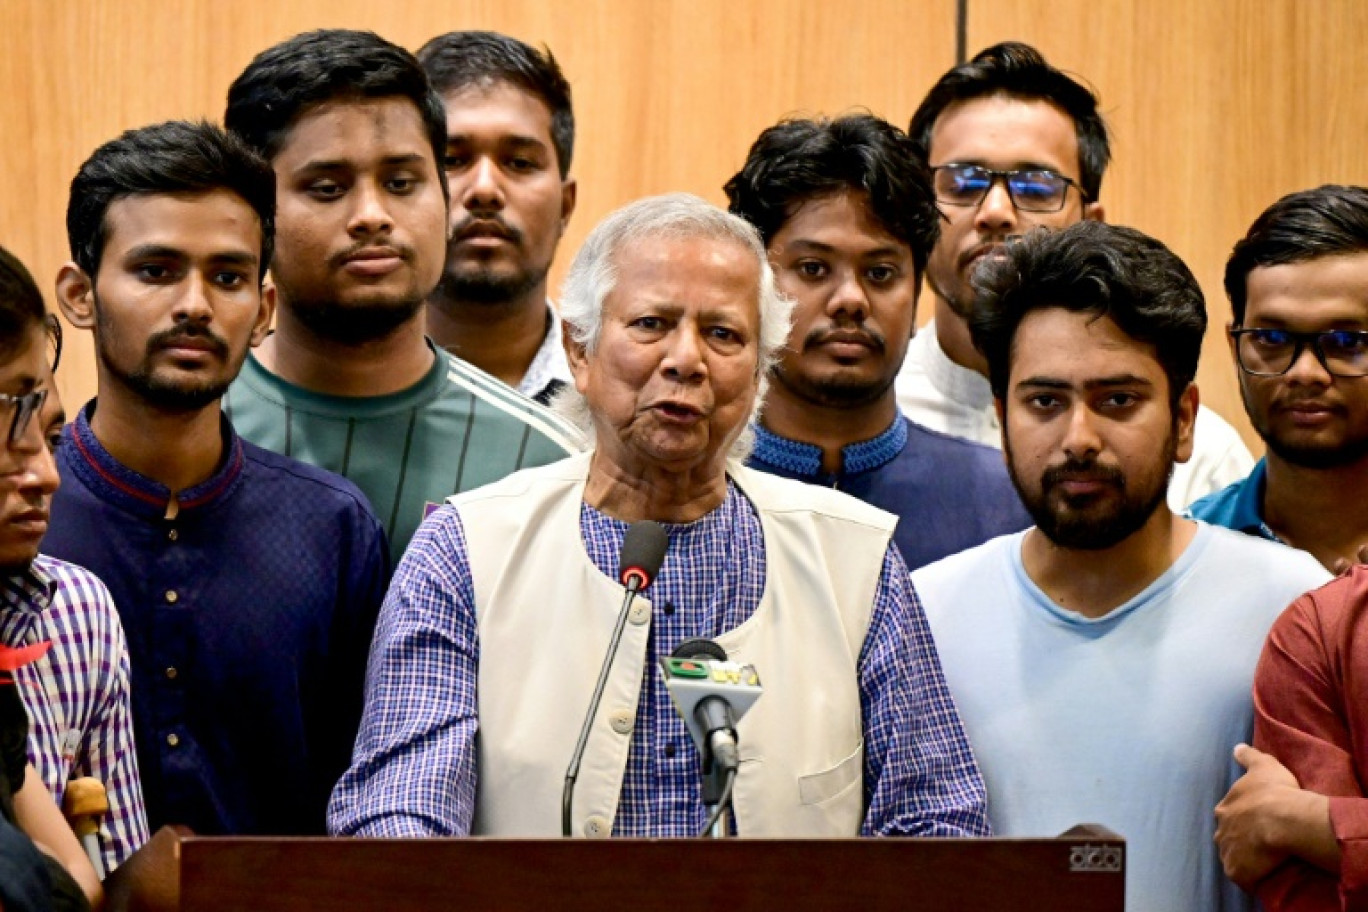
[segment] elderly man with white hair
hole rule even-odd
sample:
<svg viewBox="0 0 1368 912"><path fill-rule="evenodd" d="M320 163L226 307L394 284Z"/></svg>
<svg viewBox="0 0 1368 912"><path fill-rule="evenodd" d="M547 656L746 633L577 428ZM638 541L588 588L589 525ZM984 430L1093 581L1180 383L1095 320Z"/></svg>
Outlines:
<svg viewBox="0 0 1368 912"><path fill-rule="evenodd" d="M629 523L648 519L664 524L670 545L646 611L635 612L610 669L603 707L592 722L574 802L573 835L671 836L697 834L709 816L700 793L700 760L655 666L685 640L707 637L761 672L765 693L739 724L740 762L734 790L735 832L742 836L981 835L987 832L984 786L943 679L927 625L891 536L895 518L843 494L754 472L741 465L747 428L763 397L765 376L788 332L788 311L753 227L694 196L672 195L641 200L610 215L592 232L571 267L561 302L574 388L565 390L596 442L590 452L452 498L422 526L395 575L370 652L365 713L351 768L334 791L329 817L333 833L364 836L559 835L562 785L624 592L616 577L619 554Z"/></svg>

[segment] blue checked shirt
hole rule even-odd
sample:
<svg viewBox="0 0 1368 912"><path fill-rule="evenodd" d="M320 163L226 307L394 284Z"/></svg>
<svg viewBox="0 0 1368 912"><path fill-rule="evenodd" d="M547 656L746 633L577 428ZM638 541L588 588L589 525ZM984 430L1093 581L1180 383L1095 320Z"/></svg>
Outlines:
<svg viewBox="0 0 1368 912"><path fill-rule="evenodd" d="M107 870L112 870L149 839L136 758L130 705L129 658L123 630L108 590L98 578L83 568L41 554L28 571L0 579L0 643L16 648L47 640L53 644L44 657L14 673L30 722L28 757L59 805L69 779L90 775L104 783L110 808L100 824L103 859Z"/></svg>
<svg viewBox="0 0 1368 912"><path fill-rule="evenodd" d="M334 790L328 824L334 834L371 836L445 836L469 834L475 800L478 645L474 597L461 519L453 507L442 507L423 525L401 564L381 614L368 668L366 708L351 768ZM885 556L872 619L859 661L865 744L865 835L986 836L985 789L947 688L926 621L896 549L890 546ZM764 587L765 559L761 523L750 502L731 483L722 506L694 523L666 526L670 543L663 569L652 585L653 619L641 697L613 832L621 836L693 836L707 817L699 796L699 758L656 670L657 660L691 637L713 638L743 623L758 606ZM590 557L601 572L613 578L627 524L583 505L579 525Z"/></svg>

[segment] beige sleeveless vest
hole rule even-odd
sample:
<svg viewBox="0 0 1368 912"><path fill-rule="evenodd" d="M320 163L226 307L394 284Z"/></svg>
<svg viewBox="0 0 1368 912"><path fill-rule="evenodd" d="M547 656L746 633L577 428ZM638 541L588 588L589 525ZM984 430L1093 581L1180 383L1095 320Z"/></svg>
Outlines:
<svg viewBox="0 0 1368 912"><path fill-rule="evenodd" d="M857 666L895 517L834 491L731 466L728 473L758 510L766 547L765 591L752 618L716 639L732 659L757 667L765 693L738 725L741 762L734 798L738 833L749 836L856 836L863 814L863 742ZM559 836L562 783L625 590L619 583L601 574L589 559L580 535L580 509L591 453L513 475L497 484L449 499L461 512L475 592L479 641L477 789L473 834L514 836ZM643 674L660 674L645 654L653 610L648 599L636 599L590 734L574 797L572 834L609 836L628 759Z"/></svg>

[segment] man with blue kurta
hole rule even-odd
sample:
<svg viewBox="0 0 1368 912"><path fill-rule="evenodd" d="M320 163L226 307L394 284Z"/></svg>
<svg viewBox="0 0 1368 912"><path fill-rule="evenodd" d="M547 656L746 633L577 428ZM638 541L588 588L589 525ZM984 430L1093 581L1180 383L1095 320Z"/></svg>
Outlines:
<svg viewBox="0 0 1368 912"><path fill-rule="evenodd" d="M750 464L763 471L843 491L900 517L894 540L910 570L1030 524L996 449L922 427L899 413L894 386L914 321L921 280L938 234L939 219L928 173L903 131L871 115L851 115L832 120L788 120L764 131L754 144L743 168L726 186L733 212L756 225L767 248L778 286L797 305L789 342L775 367Z"/></svg>

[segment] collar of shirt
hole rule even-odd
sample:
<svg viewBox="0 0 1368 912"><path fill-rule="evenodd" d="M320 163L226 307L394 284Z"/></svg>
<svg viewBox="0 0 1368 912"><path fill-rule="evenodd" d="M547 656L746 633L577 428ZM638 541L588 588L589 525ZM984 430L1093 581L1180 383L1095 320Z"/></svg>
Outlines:
<svg viewBox="0 0 1368 912"><path fill-rule="evenodd" d="M90 428L89 421L97 402L92 400L63 431L63 446L71 447L73 458L68 461L84 484L104 500L131 513L158 519L165 516L171 493L167 487L130 469L117 461L100 443ZM232 494L243 476L244 458L242 444L226 417L221 417L220 424L224 442L224 457L215 472L205 481L181 492L176 498L181 513L214 505Z"/></svg>
<svg viewBox="0 0 1368 912"><path fill-rule="evenodd" d="M41 615L50 607L54 585L51 577L36 563L23 570L0 579L0 644L17 647L29 644L28 637Z"/></svg>
<svg viewBox="0 0 1368 912"><path fill-rule="evenodd" d="M554 306L548 300L546 331L541 345L517 387L517 391L533 399L554 381L569 382L571 378L568 362L562 341L561 320Z"/></svg>
<svg viewBox="0 0 1368 912"><path fill-rule="evenodd" d="M827 475L820 470L823 453L820 447L782 437L760 425L755 425L756 443L751 457L755 462L763 463L808 479L835 479L878 469L894 460L902 451L908 439L907 421L900 414L883 433L872 439L848 445L842 448L842 470L834 475Z"/></svg>
<svg viewBox="0 0 1368 912"><path fill-rule="evenodd" d="M942 395L951 400L979 410L992 410L993 399L990 385L986 377L971 369L962 366L952 361L941 346L932 320L919 330L911 344L925 346L924 365L930 382Z"/></svg>
<svg viewBox="0 0 1368 912"><path fill-rule="evenodd" d="M1272 541L1281 541L1266 523L1262 515L1262 504L1267 481L1266 460L1260 459L1248 476L1223 490L1193 504L1188 513L1193 517L1212 524L1259 536Z"/></svg>
<svg viewBox="0 0 1368 912"><path fill-rule="evenodd" d="M343 420L363 420L396 414L418 409L438 400L446 390L453 357L430 340L425 340L434 357L432 365L425 376L410 387L393 393L371 396L341 396L310 390L292 383L267 370L250 351L235 382L245 384L260 396L284 409Z"/></svg>

